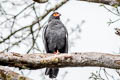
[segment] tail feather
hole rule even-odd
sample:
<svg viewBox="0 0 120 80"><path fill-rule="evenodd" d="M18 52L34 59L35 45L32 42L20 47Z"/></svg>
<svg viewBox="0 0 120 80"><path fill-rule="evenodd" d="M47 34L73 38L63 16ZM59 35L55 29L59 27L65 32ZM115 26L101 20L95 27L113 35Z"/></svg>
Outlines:
<svg viewBox="0 0 120 80"><path fill-rule="evenodd" d="M59 69L57 68L46 68L45 75L49 75L49 78L56 78L59 71Z"/></svg>

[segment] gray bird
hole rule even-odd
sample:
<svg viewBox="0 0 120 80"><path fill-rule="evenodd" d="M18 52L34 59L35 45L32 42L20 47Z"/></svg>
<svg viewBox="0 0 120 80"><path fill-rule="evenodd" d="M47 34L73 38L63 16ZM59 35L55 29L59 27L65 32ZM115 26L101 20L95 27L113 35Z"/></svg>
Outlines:
<svg viewBox="0 0 120 80"><path fill-rule="evenodd" d="M58 12L54 12L50 17L48 21L48 24L44 27L43 32L43 39L45 47L47 53L57 54L62 53L67 53L68 51L68 33L66 28L62 22L60 20L60 14ZM46 68L45 75L49 75L49 78L56 78L59 71L59 69L57 68Z"/></svg>

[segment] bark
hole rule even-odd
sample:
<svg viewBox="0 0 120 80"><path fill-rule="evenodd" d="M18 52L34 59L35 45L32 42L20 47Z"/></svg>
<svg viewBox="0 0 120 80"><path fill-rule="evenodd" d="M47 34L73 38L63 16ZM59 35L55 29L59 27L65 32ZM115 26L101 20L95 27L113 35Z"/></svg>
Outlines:
<svg viewBox="0 0 120 80"><path fill-rule="evenodd" d="M119 28L115 28L116 32L114 33L119 36L120 36L120 29Z"/></svg>
<svg viewBox="0 0 120 80"><path fill-rule="evenodd" d="M120 55L115 55L106 53L90 52L79 53L63 54L41 54L43 53L26 54L22 55L24 54L14 53L2 53L1 51L0 56L0 65L8 66L17 67L21 69L38 69L48 67L85 67L89 66L98 67L103 67L115 69L120 69Z"/></svg>
<svg viewBox="0 0 120 80"><path fill-rule="evenodd" d="M32 79L25 77L15 72L14 72L9 69L4 67L5 66L0 66L0 80L32 80Z"/></svg>
<svg viewBox="0 0 120 80"><path fill-rule="evenodd" d="M48 2L48 0L32 0L39 3L44 3Z"/></svg>
<svg viewBox="0 0 120 80"><path fill-rule="evenodd" d="M116 5L120 6L120 0L75 0L78 1L83 1L96 3L101 3L113 6ZM43 3L48 2L48 0L32 0L39 3ZM70 0L66 0L68 1Z"/></svg>
<svg viewBox="0 0 120 80"><path fill-rule="evenodd" d="M84 1L96 3L101 3L113 6L116 5L120 6L120 0L76 0L79 1Z"/></svg>

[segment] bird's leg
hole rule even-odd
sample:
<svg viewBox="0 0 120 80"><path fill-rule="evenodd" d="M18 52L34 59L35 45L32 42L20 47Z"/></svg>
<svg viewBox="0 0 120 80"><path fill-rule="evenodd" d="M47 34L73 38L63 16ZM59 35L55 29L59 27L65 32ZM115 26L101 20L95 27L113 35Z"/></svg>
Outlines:
<svg viewBox="0 0 120 80"><path fill-rule="evenodd" d="M57 50L57 51L53 53L55 54L57 54L61 53Z"/></svg>
<svg viewBox="0 0 120 80"><path fill-rule="evenodd" d="M57 54L61 53L57 50L56 54Z"/></svg>
<svg viewBox="0 0 120 80"><path fill-rule="evenodd" d="M56 52L52 53L54 54L58 53Z"/></svg>

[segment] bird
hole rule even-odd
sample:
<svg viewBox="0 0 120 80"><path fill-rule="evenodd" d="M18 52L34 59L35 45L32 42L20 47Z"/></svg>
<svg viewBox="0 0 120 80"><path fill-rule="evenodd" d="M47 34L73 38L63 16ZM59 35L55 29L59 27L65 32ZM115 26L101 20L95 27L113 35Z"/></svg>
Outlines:
<svg viewBox="0 0 120 80"><path fill-rule="evenodd" d="M64 53L68 53L68 33L67 29L64 25L60 20L60 18L61 14L58 12L53 12L51 16L50 16L48 20L48 24L44 27L43 32L43 40L46 52L48 53L57 54ZM58 68L46 68L45 75L48 75L50 79L51 78L56 78L58 74L59 70Z"/></svg>

